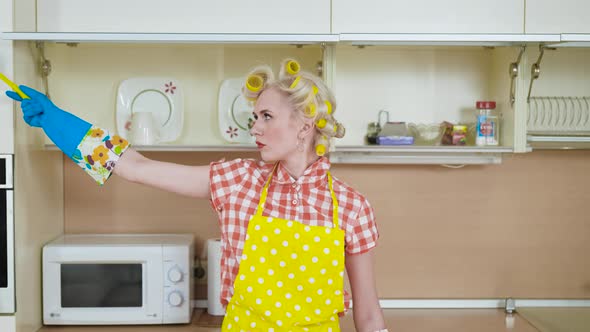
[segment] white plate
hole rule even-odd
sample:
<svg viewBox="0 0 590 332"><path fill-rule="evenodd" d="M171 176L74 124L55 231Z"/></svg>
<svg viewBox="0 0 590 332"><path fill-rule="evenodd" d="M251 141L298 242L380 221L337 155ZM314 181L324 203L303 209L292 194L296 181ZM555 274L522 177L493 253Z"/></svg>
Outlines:
<svg viewBox="0 0 590 332"><path fill-rule="evenodd" d="M253 103L249 102L242 96L241 91L245 78L234 78L223 81L220 87L218 105L218 119L220 134L226 141L234 143L254 143L256 139L249 134L249 124L253 119L252 113L254 109Z"/></svg>
<svg viewBox="0 0 590 332"><path fill-rule="evenodd" d="M119 86L118 91L116 111L116 117L117 129L120 136L128 139L130 135L130 122L132 114L138 112L149 112L153 113L155 120L160 126L160 137L159 142L167 142L176 141L182 132L184 107L182 90L177 79L162 77L146 77L144 78L131 78L123 81Z"/></svg>

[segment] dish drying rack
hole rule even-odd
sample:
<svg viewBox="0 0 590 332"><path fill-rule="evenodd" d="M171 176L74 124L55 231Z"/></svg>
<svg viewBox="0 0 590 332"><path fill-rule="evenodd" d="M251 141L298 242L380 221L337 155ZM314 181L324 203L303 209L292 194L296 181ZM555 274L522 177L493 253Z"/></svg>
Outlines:
<svg viewBox="0 0 590 332"><path fill-rule="evenodd" d="M575 97L555 96L547 96L545 97L530 97L528 105L527 128L528 133L534 135L584 136L590 135L590 96Z"/></svg>
<svg viewBox="0 0 590 332"><path fill-rule="evenodd" d="M527 100L527 141L532 144L537 148L557 148L561 149L580 148L590 149L590 96L531 96L534 81L539 78L541 71L541 61L546 50L556 50L556 48L540 45L539 48L540 52L537 61L531 66L531 79L528 91Z"/></svg>

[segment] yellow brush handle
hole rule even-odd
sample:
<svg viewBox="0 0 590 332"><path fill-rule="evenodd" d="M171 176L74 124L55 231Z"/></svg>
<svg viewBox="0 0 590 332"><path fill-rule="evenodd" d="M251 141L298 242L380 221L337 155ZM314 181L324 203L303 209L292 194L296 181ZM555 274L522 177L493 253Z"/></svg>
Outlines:
<svg viewBox="0 0 590 332"><path fill-rule="evenodd" d="M22 92L20 88L13 82L7 78L4 74L0 73L0 79L6 83L10 88L18 94L21 98L26 99L31 99L23 92Z"/></svg>

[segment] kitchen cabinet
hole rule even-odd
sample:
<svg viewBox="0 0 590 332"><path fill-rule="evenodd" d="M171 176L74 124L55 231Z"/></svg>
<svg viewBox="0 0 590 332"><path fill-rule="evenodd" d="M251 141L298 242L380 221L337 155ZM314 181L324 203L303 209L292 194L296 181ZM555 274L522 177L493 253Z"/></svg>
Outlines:
<svg viewBox="0 0 590 332"><path fill-rule="evenodd" d="M75 47L54 43L46 43L45 57L51 61L53 70L49 77L49 91L56 104L92 123L115 132L117 131L117 102L119 85L126 79L136 77L166 77L175 80L175 86L183 91L184 108L178 110L183 113L183 125L179 127L180 134L177 140L159 145L170 150L183 149L187 147L216 147L217 150L238 145L231 144L224 139L226 129L219 126L220 117L226 118L230 113L231 109L218 109L218 103L222 82L227 79L244 77L250 69L259 64L270 64L277 74L280 61L289 56L299 60L303 68L314 72L318 62L323 58L320 45L306 45L302 47L287 45L185 44L125 44L81 43ZM252 143L248 146L254 151L255 147Z"/></svg>
<svg viewBox="0 0 590 332"><path fill-rule="evenodd" d="M522 34L524 23L524 0L501 0L493 2L484 0L452 0L448 1L426 0L409 1L397 0L368 0L363 2L352 0L339 0L332 3L332 24L334 33L453 33L476 34Z"/></svg>
<svg viewBox="0 0 590 332"><path fill-rule="evenodd" d="M523 62L519 68L520 74L514 81L515 105L510 104L510 92L511 79L507 72L509 64L517 60L521 48L516 46L491 47L475 46L381 46L356 47L342 43L335 45L306 45L302 47L287 45L202 44L112 43L80 43L75 46L47 42L45 46L45 57L51 61L53 70L49 77L49 91L58 105L90 122L116 132L116 102L118 85L127 78L142 76L163 76L176 78L185 93L184 124L178 140L152 148L157 150L186 151L198 151L248 149L254 151L254 147L230 144L225 141L218 125L219 117L229 111L218 109L219 87L225 79L241 77L253 66L260 63L269 63L277 70L279 61L287 56L298 58L305 69L314 71L322 59L325 78L334 89L338 100L337 119L347 127L347 135L337 142L337 149L333 156L352 154L356 157L334 158L333 162L373 163L368 155L403 155L403 160L384 159L386 163L424 163L445 164L498 163L502 153L526 152L526 128L523 98L527 84L528 66ZM476 100L496 100L503 115L500 147L441 147L437 146L367 147L364 138L369 122L375 122L380 110L390 111L391 121L424 124L437 124L443 121L472 125L475 121L475 104Z"/></svg>
<svg viewBox="0 0 590 332"><path fill-rule="evenodd" d="M330 0L277 1L267 0L252 2L233 0L208 1L204 0L172 0L168 1L144 0L128 0L124 1L114 0L93 1L85 0L46 0L37 2L37 32L93 32L143 33L264 33L303 34L324 34L330 32Z"/></svg>
<svg viewBox="0 0 590 332"><path fill-rule="evenodd" d="M185 93L184 124L178 141L151 147L136 147L141 150L197 151L254 150L254 146L227 144L218 125L219 117L229 111L218 109L219 88L224 79L243 76L253 66L259 63L269 63L276 71L280 60L288 56L297 58L306 70L314 71L320 60L324 60L324 69L327 82L333 86L338 100L337 119L346 126L347 133L343 139L336 141L338 154L404 154L404 160L390 160L386 162L425 163L498 163L500 154L526 151L525 128L519 119L525 114L515 110L509 101L510 78L507 72L508 65L518 57L520 47L499 47L495 49L484 47L379 46L360 48L348 45L329 46L307 45L299 48L287 45L269 45L185 44L181 45L81 43L75 47L54 43L46 43L46 58L52 62L53 71L49 77L49 89L54 101L63 108L97 125L116 131L116 102L118 85L127 78L141 76L164 76L176 78ZM502 145L497 147L441 147L437 146L367 147L364 138L369 122L376 121L379 110L390 111L391 120L422 124L437 124L443 121L471 124L475 122L475 102L482 99L496 100L504 116L502 127ZM526 85L524 76L515 81L520 104L522 86ZM351 158L334 158L334 162L354 162ZM418 156L421 160L407 159L407 155ZM360 162L371 162L369 158L363 156ZM175 62L166 62L161 59L173 58ZM84 81L83 85L71 83Z"/></svg>
<svg viewBox="0 0 590 332"><path fill-rule="evenodd" d="M526 64L521 61L518 76L514 82L515 104L510 101L511 78L508 72L509 65L518 59L521 47L501 47L395 46L372 46L360 47L339 45L334 48L331 78L339 103L340 120L347 125L347 135L341 140L341 144L355 146L363 145L369 121L378 121L380 110L389 111L389 120L418 124L439 124L444 121L467 125L472 133L476 123L475 104L478 100L495 100L502 115L500 146L493 148L519 152L526 151L523 96L525 86L527 82ZM468 139L467 146L431 146L425 153L434 153L448 148L447 154L468 152L470 148L481 154L497 152L487 147L475 147L473 139ZM393 147L398 152L418 147Z"/></svg>
<svg viewBox="0 0 590 332"><path fill-rule="evenodd" d="M564 0L560 1L548 0L526 0L525 32L528 34L545 34L549 33L572 34L590 34L590 22L587 15L590 11L590 2L583 0Z"/></svg>
<svg viewBox="0 0 590 332"><path fill-rule="evenodd" d="M530 100L527 104L527 139L533 149L548 148L588 148L590 144L590 81L587 74L590 70L590 47L557 47L543 49L543 55L539 61L540 52L538 49L528 54L529 56L528 62L532 64L538 62L540 71L538 79L534 80L530 90ZM563 45L569 45L572 43L564 43Z"/></svg>

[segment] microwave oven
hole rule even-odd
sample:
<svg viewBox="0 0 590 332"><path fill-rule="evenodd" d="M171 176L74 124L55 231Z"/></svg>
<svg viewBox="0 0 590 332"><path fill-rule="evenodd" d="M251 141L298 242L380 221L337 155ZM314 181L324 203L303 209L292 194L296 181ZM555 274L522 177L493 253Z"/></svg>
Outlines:
<svg viewBox="0 0 590 332"><path fill-rule="evenodd" d="M190 322L192 310L191 297L193 286L191 270L194 246L193 234L66 234L43 246L43 322L47 325L177 324Z"/></svg>

